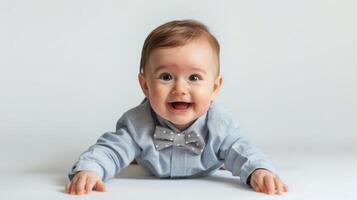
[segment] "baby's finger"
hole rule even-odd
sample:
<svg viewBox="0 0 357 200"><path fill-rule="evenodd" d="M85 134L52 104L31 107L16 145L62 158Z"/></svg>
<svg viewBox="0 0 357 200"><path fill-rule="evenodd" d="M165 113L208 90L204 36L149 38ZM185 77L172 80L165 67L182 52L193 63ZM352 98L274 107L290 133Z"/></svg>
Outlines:
<svg viewBox="0 0 357 200"><path fill-rule="evenodd" d="M96 182L93 178L87 178L86 187L85 186L86 190L86 193L88 193L92 191Z"/></svg>
<svg viewBox="0 0 357 200"><path fill-rule="evenodd" d="M98 180L95 185L95 188L96 190L101 192L105 192L106 190L105 184L100 180Z"/></svg>
<svg viewBox="0 0 357 200"><path fill-rule="evenodd" d="M274 178L275 186L277 191L277 195L278 193L279 195L283 193L284 189L283 188L283 184L278 177L276 177Z"/></svg>
<svg viewBox="0 0 357 200"><path fill-rule="evenodd" d="M67 183L65 187L65 191L66 193L70 193L70 189L69 191L71 184L71 182Z"/></svg>
<svg viewBox="0 0 357 200"><path fill-rule="evenodd" d="M78 179L78 178L76 175L71 181L69 188L69 193L73 195L76 194L76 189L75 186L76 188L76 183Z"/></svg>
<svg viewBox="0 0 357 200"><path fill-rule="evenodd" d="M250 183L251 188L256 191L256 183L255 182L251 180Z"/></svg>
<svg viewBox="0 0 357 200"><path fill-rule="evenodd" d="M284 192L288 192L289 191L288 187L284 182L283 186Z"/></svg>
<svg viewBox="0 0 357 200"><path fill-rule="evenodd" d="M76 192L76 194L79 195L84 194L85 191L84 190L87 178L87 176L85 175L82 176L81 175L76 183L76 188L75 186Z"/></svg>
<svg viewBox="0 0 357 200"><path fill-rule="evenodd" d="M259 186L258 185L255 181L251 181L251 187L252 187L254 191L259 192L260 192Z"/></svg>
<svg viewBox="0 0 357 200"><path fill-rule="evenodd" d="M265 192L264 189L264 187L263 176L259 176L261 175L257 176L254 176L253 182L255 182L256 186L259 190L259 192Z"/></svg>
<svg viewBox="0 0 357 200"><path fill-rule="evenodd" d="M266 189L265 192L272 195L273 194L275 193L275 186L273 178L270 176L265 176L264 179L264 185Z"/></svg>

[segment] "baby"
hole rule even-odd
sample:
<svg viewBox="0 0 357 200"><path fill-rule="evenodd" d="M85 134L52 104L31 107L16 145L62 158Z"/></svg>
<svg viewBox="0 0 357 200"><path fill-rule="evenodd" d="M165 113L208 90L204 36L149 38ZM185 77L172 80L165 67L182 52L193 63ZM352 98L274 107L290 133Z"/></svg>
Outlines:
<svg viewBox="0 0 357 200"><path fill-rule="evenodd" d="M220 74L219 53L219 43L202 23L192 20L185 20L181 21L172 21L164 24L153 30L145 40L141 55L140 72L138 77L142 90L146 97L142 103L123 114L117 123L115 132L108 132L102 135L95 144L82 154L69 173L70 182L66 185L66 192L79 195L89 193L94 189L98 191L106 191L104 182L129 165L134 159L148 171L157 177L176 178L205 176L213 173L223 165L235 176L239 176L242 183L250 185L255 191L271 194L281 194L288 191L287 185L282 182L277 175L273 166L266 156L241 136L238 127L226 110L214 101L222 86L222 78Z"/></svg>

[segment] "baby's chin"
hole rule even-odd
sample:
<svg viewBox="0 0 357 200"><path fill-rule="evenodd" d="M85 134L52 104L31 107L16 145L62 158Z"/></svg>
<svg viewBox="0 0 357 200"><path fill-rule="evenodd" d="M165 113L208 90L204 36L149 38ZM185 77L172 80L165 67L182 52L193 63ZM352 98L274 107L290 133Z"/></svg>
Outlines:
<svg viewBox="0 0 357 200"><path fill-rule="evenodd" d="M187 128L193 124L195 120L192 121L187 123L182 124L178 124L173 122L171 122L175 127L181 130L183 130Z"/></svg>
<svg viewBox="0 0 357 200"><path fill-rule="evenodd" d="M167 116L165 115L160 115L162 118L168 121L172 124L177 128L181 130L183 130L187 128L188 127L193 124L198 117L197 118L193 116L192 117L188 116L172 116L172 114Z"/></svg>
<svg viewBox="0 0 357 200"><path fill-rule="evenodd" d="M193 124L200 116L182 116L173 118L168 118L162 117L167 120L171 123L177 128L181 130L183 130L187 128Z"/></svg>

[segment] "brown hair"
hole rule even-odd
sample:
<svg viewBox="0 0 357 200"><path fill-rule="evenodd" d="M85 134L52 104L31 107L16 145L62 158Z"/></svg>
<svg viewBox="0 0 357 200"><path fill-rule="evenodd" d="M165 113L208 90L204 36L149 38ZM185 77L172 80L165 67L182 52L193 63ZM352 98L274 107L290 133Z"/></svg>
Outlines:
<svg viewBox="0 0 357 200"><path fill-rule="evenodd" d="M218 75L219 73L219 59L220 47L218 42L216 38L211 34L206 26L200 22L195 20L182 20L180 21L171 21L164 24L158 27L151 32L147 37L144 43L141 54L140 73L144 73L147 62L152 51L158 48L167 47L176 47L185 45L188 42L201 37L205 36L217 54L218 62Z"/></svg>

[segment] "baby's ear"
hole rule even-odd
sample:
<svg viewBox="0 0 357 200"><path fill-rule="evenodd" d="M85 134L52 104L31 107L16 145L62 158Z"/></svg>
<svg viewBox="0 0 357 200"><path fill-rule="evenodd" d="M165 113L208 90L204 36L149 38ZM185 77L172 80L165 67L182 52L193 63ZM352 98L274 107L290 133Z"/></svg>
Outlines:
<svg viewBox="0 0 357 200"><path fill-rule="evenodd" d="M218 94L221 88L223 81L223 77L220 75L218 75L215 80L214 84L213 93L213 98L215 98Z"/></svg>
<svg viewBox="0 0 357 200"><path fill-rule="evenodd" d="M144 74L140 73L139 72L138 78L141 88L146 97L148 97L148 88L146 80Z"/></svg>

